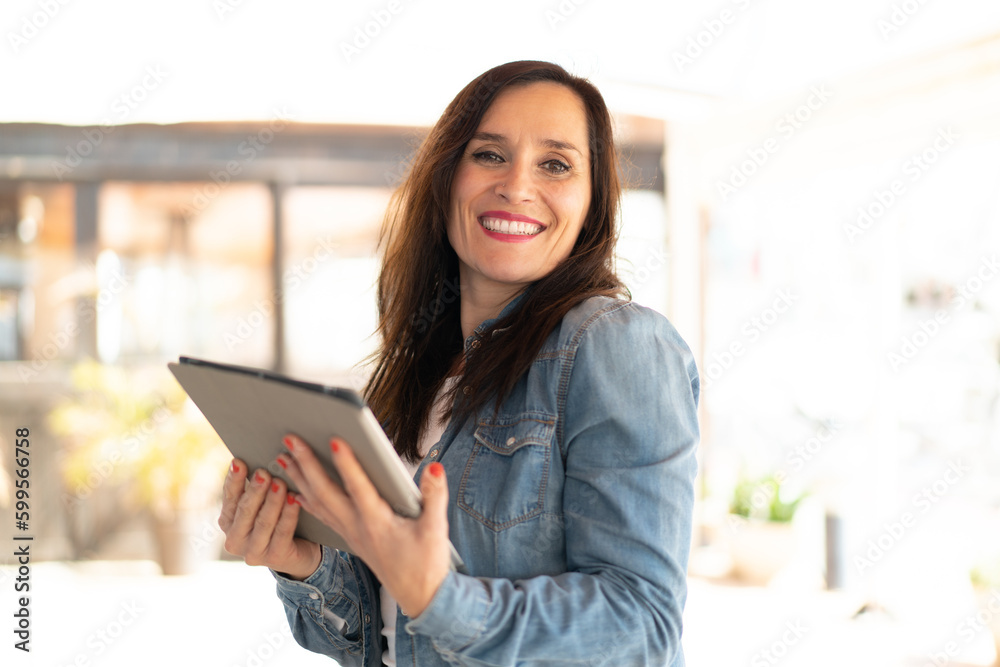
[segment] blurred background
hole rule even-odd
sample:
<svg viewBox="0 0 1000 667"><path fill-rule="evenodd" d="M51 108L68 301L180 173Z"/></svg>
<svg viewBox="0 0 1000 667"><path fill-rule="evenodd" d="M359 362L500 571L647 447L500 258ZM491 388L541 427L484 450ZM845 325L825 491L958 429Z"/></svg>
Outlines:
<svg viewBox="0 0 1000 667"><path fill-rule="evenodd" d="M330 664L293 645L269 574L226 558L215 521L227 453L164 368L180 354L276 370L323 382L361 386L374 323L375 240L381 215L417 144L454 95L482 70L516 59L548 59L592 80L606 95L628 165L618 266L637 301L668 315L695 352L702 376L700 469L684 640L690 665L991 665L1000 633L1000 318L1000 5L990 0L843 0L730 0L706 3L589 0L511 1L501 7L445 0L308 1L190 0L163 2L9 0L0 11L0 531L0 598L7 623L4 665L164 664L277 665ZM32 653L13 649L16 577L15 535L31 540ZM30 464L29 528L16 528L18 469ZM29 433L30 458L15 453L20 428Z"/></svg>

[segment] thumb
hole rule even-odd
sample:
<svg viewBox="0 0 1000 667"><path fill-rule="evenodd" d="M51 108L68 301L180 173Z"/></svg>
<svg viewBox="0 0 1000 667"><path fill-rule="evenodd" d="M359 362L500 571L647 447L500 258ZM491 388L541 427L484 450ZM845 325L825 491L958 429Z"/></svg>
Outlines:
<svg viewBox="0 0 1000 667"><path fill-rule="evenodd" d="M423 509L420 520L424 524L426 529L433 531L440 531L447 535L448 529L447 511L448 505L448 489L444 469L441 463L435 462L429 465L422 476L420 485L423 496Z"/></svg>

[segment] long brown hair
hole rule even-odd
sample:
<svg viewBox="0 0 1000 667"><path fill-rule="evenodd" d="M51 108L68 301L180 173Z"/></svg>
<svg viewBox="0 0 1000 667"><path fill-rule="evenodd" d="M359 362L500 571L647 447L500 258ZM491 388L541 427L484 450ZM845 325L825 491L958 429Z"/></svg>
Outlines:
<svg viewBox="0 0 1000 667"><path fill-rule="evenodd" d="M377 290L379 347L373 355L374 371L363 393L401 456L412 461L419 460L418 441L436 395L463 346L459 303L458 260L445 235L451 185L458 163L488 108L502 89L544 81L565 85L577 94L586 109L591 161L591 202L584 224L570 256L548 275L530 285L519 308L493 325L483 338L484 344L467 358L462 377L448 398L460 397L449 417L464 418L486 406L492 400L496 410L532 362L545 340L571 308L592 295L629 296L612 267L621 195L620 160L614 144L611 118L600 92L587 80L570 74L559 65L538 61L517 61L494 67L473 80L454 99L418 149L406 179L393 196L385 216L379 242L384 254Z"/></svg>

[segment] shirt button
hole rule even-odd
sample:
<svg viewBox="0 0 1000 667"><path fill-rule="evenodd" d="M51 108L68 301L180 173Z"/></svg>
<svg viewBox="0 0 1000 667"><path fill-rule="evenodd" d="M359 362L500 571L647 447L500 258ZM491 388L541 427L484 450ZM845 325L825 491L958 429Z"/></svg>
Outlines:
<svg viewBox="0 0 1000 667"><path fill-rule="evenodd" d="M319 594L313 592L309 594L310 599L316 600L320 598Z"/></svg>
<svg viewBox="0 0 1000 667"><path fill-rule="evenodd" d="M366 625L370 623L370 616L369 614L365 614L364 621Z"/></svg>
<svg viewBox="0 0 1000 667"><path fill-rule="evenodd" d="M473 389L469 386L465 386L463 389L463 393L466 397L467 396L471 395Z"/></svg>
<svg viewBox="0 0 1000 667"><path fill-rule="evenodd" d="M434 450L430 452L429 456L432 458L436 457L438 453L438 450Z"/></svg>
<svg viewBox="0 0 1000 667"><path fill-rule="evenodd" d="M507 446L512 446L516 443L516 438L514 437L509 437L506 442Z"/></svg>
<svg viewBox="0 0 1000 667"><path fill-rule="evenodd" d="M470 347L473 349L479 349L481 346L481 342L478 338L471 343Z"/></svg>

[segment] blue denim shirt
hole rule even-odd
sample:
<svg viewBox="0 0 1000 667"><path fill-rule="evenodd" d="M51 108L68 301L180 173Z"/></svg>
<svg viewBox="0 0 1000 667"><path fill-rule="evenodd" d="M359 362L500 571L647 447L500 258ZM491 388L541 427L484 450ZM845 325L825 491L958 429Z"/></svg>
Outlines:
<svg viewBox="0 0 1000 667"><path fill-rule="evenodd" d="M492 408L459 424L454 419L417 469L417 480L430 462L441 461L448 476L450 537L471 574L449 573L427 608L416 619L397 615L396 656L398 665L545 665L684 666L681 639L699 429L696 413L700 386L694 359L687 345L663 315L633 303L596 296L575 307L555 330L494 418ZM381 620L377 580L359 558L324 546L319 570L302 582L276 574L277 590L296 640L307 649L333 657L343 665L381 667ZM466 349L487 343L481 336L492 320L483 323L465 342Z"/></svg>

